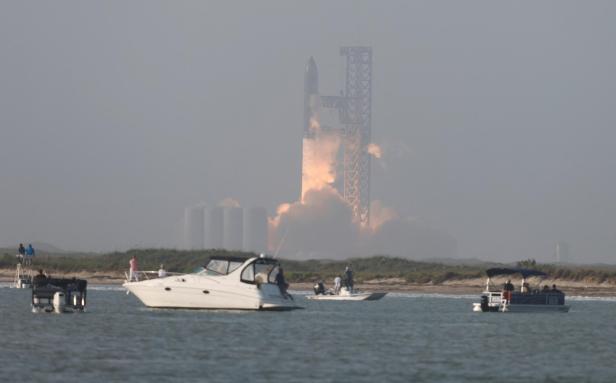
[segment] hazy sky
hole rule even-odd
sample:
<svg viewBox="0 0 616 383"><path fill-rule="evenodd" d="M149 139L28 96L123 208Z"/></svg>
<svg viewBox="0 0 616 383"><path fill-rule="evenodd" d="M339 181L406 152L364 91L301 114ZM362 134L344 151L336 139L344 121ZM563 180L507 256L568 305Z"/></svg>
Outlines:
<svg viewBox="0 0 616 383"><path fill-rule="evenodd" d="M199 202L215 202L230 196L249 206L265 206L272 213L278 204L298 199L303 107L303 69L308 56L314 56L319 67L322 93L337 94L342 84L343 62L337 51L342 45L370 45L374 52L373 140L385 148L385 159L373 166L372 195L405 216L416 217L456 238L458 256L496 260L551 259L557 241L567 241L577 262L616 262L616 75L616 2L610 1L273 1L6 1L0 4L0 245L14 245L20 241L47 241L65 249L102 251L139 246L176 246L184 207Z"/></svg>

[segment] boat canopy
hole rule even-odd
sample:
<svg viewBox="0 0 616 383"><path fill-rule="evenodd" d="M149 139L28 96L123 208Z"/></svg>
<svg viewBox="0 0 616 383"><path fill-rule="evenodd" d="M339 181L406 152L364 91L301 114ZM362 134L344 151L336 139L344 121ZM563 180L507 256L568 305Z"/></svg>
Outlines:
<svg viewBox="0 0 616 383"><path fill-rule="evenodd" d="M229 274L237 269L249 258L229 257L211 257L204 269L199 272L204 273L211 276L220 275L225 275Z"/></svg>
<svg viewBox="0 0 616 383"><path fill-rule="evenodd" d="M214 255L209 257L209 260L218 260L236 262L244 262L251 258L250 256L246 256L226 255Z"/></svg>
<svg viewBox="0 0 616 383"><path fill-rule="evenodd" d="M491 277L501 275L521 274L524 279L530 276L547 276L547 273L537 270L528 269L514 268L491 268L486 270L487 277Z"/></svg>

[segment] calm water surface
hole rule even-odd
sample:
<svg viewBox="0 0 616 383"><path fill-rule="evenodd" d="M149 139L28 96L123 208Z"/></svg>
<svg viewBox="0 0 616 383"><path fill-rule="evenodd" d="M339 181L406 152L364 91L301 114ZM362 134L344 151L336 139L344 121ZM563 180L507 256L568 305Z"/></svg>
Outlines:
<svg viewBox="0 0 616 383"><path fill-rule="evenodd" d="M135 297L119 289L89 288L88 312L81 314L32 314L29 307L30 291L0 288L0 381L48 381L52 382L117 381L125 382L158 381L344 382L616 382L616 299L591 300L571 299L572 311L567 314L479 314L471 312L472 297L396 294L376 302L314 302L296 296L305 309L284 313L163 310L146 309Z"/></svg>

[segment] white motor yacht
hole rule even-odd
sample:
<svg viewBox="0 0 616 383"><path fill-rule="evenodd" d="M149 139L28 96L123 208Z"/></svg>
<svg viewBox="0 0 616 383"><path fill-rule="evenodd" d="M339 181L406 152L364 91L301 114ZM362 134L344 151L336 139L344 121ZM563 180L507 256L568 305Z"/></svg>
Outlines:
<svg viewBox="0 0 616 383"><path fill-rule="evenodd" d="M260 257L245 258L226 256L210 257L209 262L205 268L195 273L176 275L138 281L126 281L123 285L127 290L141 300L146 306L154 308L207 309L277 310L287 310L299 308L294 301L293 297L276 284L276 277L279 271L279 264L276 260L262 256Z"/></svg>
<svg viewBox="0 0 616 383"><path fill-rule="evenodd" d="M530 277L545 277L546 273L536 270L500 268L493 268L486 270L487 277L486 287L482 295L480 303L473 303L473 311L478 312L568 312L570 307L565 304L565 294L554 286L551 290L547 285L542 288L531 289L526 279ZM516 275L514 274L522 275L522 281L520 285L520 289L516 291L514 286L508 281L502 289L495 288L491 282L491 278L495 276L506 275Z"/></svg>

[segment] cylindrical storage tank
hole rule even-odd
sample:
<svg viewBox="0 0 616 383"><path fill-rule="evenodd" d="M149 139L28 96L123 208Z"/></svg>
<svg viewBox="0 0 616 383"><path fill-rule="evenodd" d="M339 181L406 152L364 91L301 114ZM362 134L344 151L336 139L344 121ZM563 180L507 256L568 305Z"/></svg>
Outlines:
<svg viewBox="0 0 616 383"><path fill-rule="evenodd" d="M203 249L204 219L204 206L193 206L185 209L184 220L184 248L187 250L196 250Z"/></svg>
<svg viewBox="0 0 616 383"><path fill-rule="evenodd" d="M223 248L223 238L224 232L223 219L223 207L213 207L205 209L204 218L205 218L204 227L205 234L204 235L204 244L206 249L219 249Z"/></svg>
<svg viewBox="0 0 616 383"><path fill-rule="evenodd" d="M223 248L229 250L242 250L243 246L243 209L240 207L224 207L223 221L224 227L223 244Z"/></svg>
<svg viewBox="0 0 616 383"><path fill-rule="evenodd" d="M258 254L267 252L267 241L268 229L267 212L265 208L261 207L255 207L244 210L243 237L243 251L254 252Z"/></svg>

